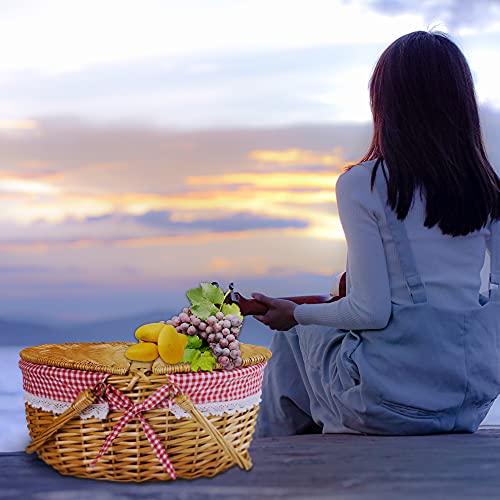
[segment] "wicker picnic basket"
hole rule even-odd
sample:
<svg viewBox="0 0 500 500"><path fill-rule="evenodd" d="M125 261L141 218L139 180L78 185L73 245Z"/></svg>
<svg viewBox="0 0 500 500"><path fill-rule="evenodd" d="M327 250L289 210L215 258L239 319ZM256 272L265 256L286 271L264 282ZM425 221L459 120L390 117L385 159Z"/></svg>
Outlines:
<svg viewBox="0 0 500 500"><path fill-rule="evenodd" d="M128 481L166 480L180 478L211 477L237 464L242 469L251 470L252 464L249 449L259 408L264 368L272 352L264 347L241 343L243 365L230 371L217 364L212 372L191 372L189 364L167 365L159 358L152 363L129 361L123 353L132 343L118 342L46 344L21 350L19 364L22 371L27 421L32 443L26 448L27 453L37 452L40 458L62 474L103 480Z"/></svg>

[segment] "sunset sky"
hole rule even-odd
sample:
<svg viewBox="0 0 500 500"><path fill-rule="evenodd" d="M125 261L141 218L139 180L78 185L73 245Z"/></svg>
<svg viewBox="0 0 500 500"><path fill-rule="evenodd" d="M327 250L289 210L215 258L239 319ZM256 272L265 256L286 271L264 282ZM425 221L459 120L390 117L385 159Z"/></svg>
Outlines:
<svg viewBox="0 0 500 500"><path fill-rule="evenodd" d="M411 31L436 27L451 34L469 60L476 86L487 150L497 171L500 164L500 73L495 69L500 59L500 1L449 2L294 0L62 1L22 1L0 2L0 317L53 319L81 321L186 305L185 291L203 281L219 281L225 288L231 280L245 296L256 290L273 296L328 292L331 276L345 268L346 246L336 207L334 186L344 164L362 157L368 146L372 129L367 83L378 56L396 38Z"/></svg>

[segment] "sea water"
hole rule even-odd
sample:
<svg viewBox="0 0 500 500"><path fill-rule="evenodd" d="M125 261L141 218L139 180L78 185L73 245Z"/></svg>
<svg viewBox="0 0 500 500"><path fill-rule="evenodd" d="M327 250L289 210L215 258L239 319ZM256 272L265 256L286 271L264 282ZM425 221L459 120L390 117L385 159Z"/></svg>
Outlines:
<svg viewBox="0 0 500 500"><path fill-rule="evenodd" d="M2 375L0 378L0 427L1 431L0 440L0 452L10 452L23 450L29 442L29 436L27 428L23 398L22 381L22 375L18 365L20 351L23 347L4 346L0 348L0 364ZM499 397L481 425L500 425L500 398Z"/></svg>
<svg viewBox="0 0 500 500"><path fill-rule="evenodd" d="M0 452L6 452L23 450L29 442L29 436L27 426L23 399L22 380L22 375L18 365L20 351L24 347L18 347L4 346L0 348L0 365L1 369L0 386L0 427L1 431L0 440Z"/></svg>

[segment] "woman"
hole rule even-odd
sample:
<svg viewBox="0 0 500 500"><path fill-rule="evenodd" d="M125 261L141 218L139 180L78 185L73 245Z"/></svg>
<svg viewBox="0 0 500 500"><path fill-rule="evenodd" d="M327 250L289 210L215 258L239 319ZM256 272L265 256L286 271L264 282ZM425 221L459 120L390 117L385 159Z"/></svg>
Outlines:
<svg viewBox="0 0 500 500"><path fill-rule="evenodd" d="M298 305L290 301L253 293L253 297L269 306L267 314L255 317L276 331L271 344L273 355L265 370L262 399L255 435L259 437L305 433L424 434L439 432L475 432L500 391L500 291L498 287L500 279L500 182L485 153L471 72L463 54L446 33L417 31L396 39L380 56L370 80L370 98L375 130L369 151L358 164L348 166L335 185L339 215L347 241L347 295L331 303ZM480 292L480 275L487 248L491 258L490 288L485 295Z"/></svg>

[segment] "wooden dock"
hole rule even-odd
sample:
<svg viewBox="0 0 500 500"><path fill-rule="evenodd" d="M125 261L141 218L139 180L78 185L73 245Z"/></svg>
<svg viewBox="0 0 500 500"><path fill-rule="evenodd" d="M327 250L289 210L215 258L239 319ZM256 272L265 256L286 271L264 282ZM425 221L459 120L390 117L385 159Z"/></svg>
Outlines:
<svg viewBox="0 0 500 500"><path fill-rule="evenodd" d="M250 450L254 465L251 471L246 472L235 467L212 478L140 483L118 483L61 476L36 457L20 453L0 453L0 499L71 500L101 500L141 498L178 500L301 499L307 500L324 499L455 499L468 498L473 499L500 498L500 427L484 427L474 434L447 434L427 436L391 437L338 434L323 435L319 434L259 439L254 439Z"/></svg>

